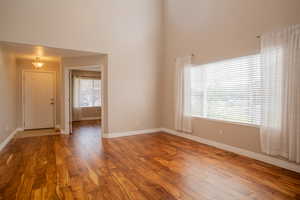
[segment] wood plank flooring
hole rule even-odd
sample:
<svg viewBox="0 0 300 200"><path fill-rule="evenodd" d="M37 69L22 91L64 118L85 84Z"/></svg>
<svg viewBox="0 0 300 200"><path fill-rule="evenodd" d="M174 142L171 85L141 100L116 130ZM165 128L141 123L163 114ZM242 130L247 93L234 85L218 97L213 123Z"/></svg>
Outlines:
<svg viewBox="0 0 300 200"><path fill-rule="evenodd" d="M20 199L25 200L30 199L39 200L43 199L56 200L60 199L97 200L107 199L116 200L122 199L141 200L164 200L181 199L190 200L194 199L205 200L241 200L260 199L264 200L291 199L300 199L300 174L279 168L185 139L162 133L142 135L111 139L102 139L99 135L100 129L98 125L88 122L74 126L74 134L70 136L48 136L16 139L7 146L0 154L0 200Z"/></svg>

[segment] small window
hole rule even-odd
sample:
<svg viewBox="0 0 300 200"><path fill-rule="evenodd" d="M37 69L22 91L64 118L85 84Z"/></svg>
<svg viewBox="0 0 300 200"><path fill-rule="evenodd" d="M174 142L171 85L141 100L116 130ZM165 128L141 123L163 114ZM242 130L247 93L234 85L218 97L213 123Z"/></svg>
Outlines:
<svg viewBox="0 0 300 200"><path fill-rule="evenodd" d="M192 114L195 116L199 116L205 118L220 120L251 124L260 126L262 97L261 90L261 74L260 55L252 55L223 61L199 66L192 69L191 77L192 93Z"/></svg>
<svg viewBox="0 0 300 200"><path fill-rule="evenodd" d="M88 79L80 79L79 82L80 80L79 86L80 84L79 95L79 103L80 107L100 107L101 105L101 99L100 95L101 89L101 82L100 80Z"/></svg>

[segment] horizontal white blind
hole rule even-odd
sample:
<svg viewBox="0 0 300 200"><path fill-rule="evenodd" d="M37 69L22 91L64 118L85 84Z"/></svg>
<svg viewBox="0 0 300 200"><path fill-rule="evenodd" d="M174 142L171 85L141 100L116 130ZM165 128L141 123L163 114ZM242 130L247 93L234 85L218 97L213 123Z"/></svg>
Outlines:
<svg viewBox="0 0 300 200"><path fill-rule="evenodd" d="M192 114L198 116L206 118L229 121L259 125L261 117L261 106L262 102L261 85L261 74L260 55L252 55L250 56L242 57L194 67L191 74L192 88Z"/></svg>
<svg viewBox="0 0 300 200"><path fill-rule="evenodd" d="M80 107L97 107L101 106L101 100L100 95L101 91L100 90L101 80L95 79L96 80L92 79L83 78L79 79L80 83L79 92L79 103Z"/></svg>

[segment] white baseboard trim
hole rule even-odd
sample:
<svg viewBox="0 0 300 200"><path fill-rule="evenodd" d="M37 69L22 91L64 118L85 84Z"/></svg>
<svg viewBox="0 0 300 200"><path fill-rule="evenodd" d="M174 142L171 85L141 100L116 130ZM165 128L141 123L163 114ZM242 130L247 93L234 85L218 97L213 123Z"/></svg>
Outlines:
<svg viewBox="0 0 300 200"><path fill-rule="evenodd" d="M68 130L67 132L65 129L60 128L60 133L64 135L70 135Z"/></svg>
<svg viewBox="0 0 300 200"><path fill-rule="evenodd" d="M159 132L162 130L159 128L156 128L152 129L139 130L124 132L108 133L103 133L102 136L104 138L113 138L129 136L144 134L147 134Z"/></svg>
<svg viewBox="0 0 300 200"><path fill-rule="evenodd" d="M4 149L6 145L10 142L18 131L23 131L23 129L21 128L17 128L3 141L0 145L0 150L1 152L3 148Z"/></svg>
<svg viewBox="0 0 300 200"><path fill-rule="evenodd" d="M163 128L161 128L161 131L174 135L192 140L201 143L209 145L217 148L235 153L241 155L257 160L289 170L300 173L300 165L273 157L258 153L252 152L247 150L232 146L206 139L198 137L198 136L188 134L179 132L174 130Z"/></svg>

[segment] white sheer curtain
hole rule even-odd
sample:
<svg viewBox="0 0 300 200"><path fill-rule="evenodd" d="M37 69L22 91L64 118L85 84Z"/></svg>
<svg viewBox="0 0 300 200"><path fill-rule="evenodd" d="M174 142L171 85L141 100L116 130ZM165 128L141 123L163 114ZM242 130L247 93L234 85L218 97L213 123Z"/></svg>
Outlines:
<svg viewBox="0 0 300 200"><path fill-rule="evenodd" d="M191 108L191 61L192 57L190 56L186 56L188 57L184 57L178 58L176 60L176 64L175 85L175 129L179 131L190 133L192 132L192 126L191 121L192 123Z"/></svg>
<svg viewBox="0 0 300 200"><path fill-rule="evenodd" d="M262 149L263 152L271 155L282 156L293 162L300 163L300 25L293 25L283 30L271 33L264 34L262 37L261 57L262 65L262 72L263 92L264 98L262 108L261 141Z"/></svg>
<svg viewBox="0 0 300 200"><path fill-rule="evenodd" d="M79 103L80 101L80 94L79 96L80 92L80 78L75 76L73 78L73 121L79 121L81 118L81 110L82 110Z"/></svg>

